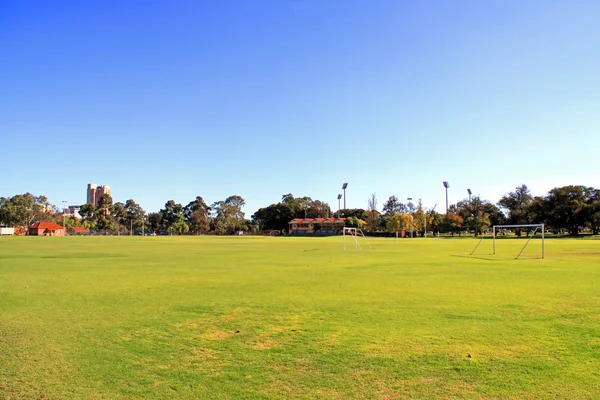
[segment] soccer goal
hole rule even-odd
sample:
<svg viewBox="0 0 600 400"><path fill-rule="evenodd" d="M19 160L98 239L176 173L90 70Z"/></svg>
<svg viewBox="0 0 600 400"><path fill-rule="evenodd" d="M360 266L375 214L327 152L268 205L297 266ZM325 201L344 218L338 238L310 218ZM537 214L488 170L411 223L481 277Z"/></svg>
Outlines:
<svg viewBox="0 0 600 400"><path fill-rule="evenodd" d="M518 254L514 259L518 259L523 253L525 249L529 244L534 236L539 232L541 233L541 258L545 259L545 229L544 224L522 224L518 225L494 225L491 230L489 228L481 238L473 250L469 255L473 255L479 246L489 233L491 233L493 241L493 250L492 254L496 256L496 237L498 233L503 233L509 229L522 229L529 230L529 235L525 243Z"/></svg>
<svg viewBox="0 0 600 400"><path fill-rule="evenodd" d="M372 247L367 239L361 229L345 227L343 230L343 244L344 252L346 249L346 243L347 237L352 238L348 240L352 240L356 249L362 251L362 247L360 245L358 241L358 235L360 235L372 250Z"/></svg>

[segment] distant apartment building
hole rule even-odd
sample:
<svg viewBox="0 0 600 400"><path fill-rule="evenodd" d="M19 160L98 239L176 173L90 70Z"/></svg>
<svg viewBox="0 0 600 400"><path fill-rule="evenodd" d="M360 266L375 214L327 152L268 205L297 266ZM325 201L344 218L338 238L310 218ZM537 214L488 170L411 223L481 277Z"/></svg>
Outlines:
<svg viewBox="0 0 600 400"><path fill-rule="evenodd" d="M87 203L90 203L97 207L101 198L105 194L111 195L110 186L106 185L98 185L89 183L87 187Z"/></svg>
<svg viewBox="0 0 600 400"><path fill-rule="evenodd" d="M77 219L81 219L82 218L80 214L79 213L80 208L81 210L81 206L77 205L69 205L67 209L64 210L64 212L66 215L66 216Z"/></svg>

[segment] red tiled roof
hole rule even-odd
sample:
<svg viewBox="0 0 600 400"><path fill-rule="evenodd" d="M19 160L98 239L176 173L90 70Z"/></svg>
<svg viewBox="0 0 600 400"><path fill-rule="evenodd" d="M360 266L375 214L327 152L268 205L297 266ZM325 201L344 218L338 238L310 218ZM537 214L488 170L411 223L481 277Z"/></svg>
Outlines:
<svg viewBox="0 0 600 400"><path fill-rule="evenodd" d="M29 227L31 229L46 229L53 230L64 229L64 227L51 222L39 222Z"/></svg>
<svg viewBox="0 0 600 400"><path fill-rule="evenodd" d="M306 219L298 218L295 218L289 222L291 223L295 223L293 222L300 223L305 222L310 223L312 222L321 223L325 221L330 222L340 221L344 221L347 219L345 218L313 218L304 218Z"/></svg>
<svg viewBox="0 0 600 400"><path fill-rule="evenodd" d="M84 227L74 226L76 227L72 227L73 231L76 232L86 232L89 230Z"/></svg>

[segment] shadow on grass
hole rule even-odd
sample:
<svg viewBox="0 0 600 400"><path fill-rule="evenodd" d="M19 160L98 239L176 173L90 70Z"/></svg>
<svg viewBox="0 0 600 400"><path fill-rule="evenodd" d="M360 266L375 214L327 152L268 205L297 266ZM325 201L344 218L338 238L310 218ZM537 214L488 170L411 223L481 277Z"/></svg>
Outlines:
<svg viewBox="0 0 600 400"><path fill-rule="evenodd" d="M488 261L498 261L498 259L494 258L486 258L482 256L472 255L451 255L451 257L467 258L472 259L476 259Z"/></svg>

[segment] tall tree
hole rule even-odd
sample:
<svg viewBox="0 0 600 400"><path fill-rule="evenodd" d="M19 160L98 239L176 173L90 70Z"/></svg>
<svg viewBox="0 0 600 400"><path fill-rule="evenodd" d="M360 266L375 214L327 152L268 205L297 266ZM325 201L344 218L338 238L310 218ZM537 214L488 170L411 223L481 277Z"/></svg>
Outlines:
<svg viewBox="0 0 600 400"><path fill-rule="evenodd" d="M331 210L328 204L319 200L314 200L308 204L307 215L308 218L326 218L331 216Z"/></svg>
<svg viewBox="0 0 600 400"><path fill-rule="evenodd" d="M262 230L274 229L275 230L287 230L289 221L294 218L291 208L286 203L278 203L276 204L272 204L265 208L260 209L252 215L252 220L258 224Z"/></svg>
<svg viewBox="0 0 600 400"><path fill-rule="evenodd" d="M587 222L594 235L598 235L600 232L600 190L598 189L589 188L589 194L588 203L586 209L586 216Z"/></svg>
<svg viewBox="0 0 600 400"><path fill-rule="evenodd" d="M197 234L204 234L210 231L210 207L206 204L201 196L197 196L195 200L186 205L183 211L186 221L190 228L190 232Z"/></svg>
<svg viewBox="0 0 600 400"><path fill-rule="evenodd" d="M132 199L126 201L124 206L125 210L125 219L128 225L127 226L130 231L130 234L133 234L133 230L140 230L144 222L146 214L143 208Z"/></svg>
<svg viewBox="0 0 600 400"><path fill-rule="evenodd" d="M242 209L245 204L245 200L241 196L233 195L222 201L217 201L210 206L213 211L214 223L215 232L219 234L231 234L240 229L245 222L244 215Z"/></svg>
<svg viewBox="0 0 600 400"><path fill-rule="evenodd" d="M423 207L421 199L419 199L415 210L412 215L414 219L414 230L420 234L420 236L424 236L425 232L425 228L427 215Z"/></svg>
<svg viewBox="0 0 600 400"><path fill-rule="evenodd" d="M463 227L473 231L475 237L476 237L487 229L491 225L490 216L487 211L490 207L488 206L489 202L483 200L478 196L473 196L470 200L466 199L457 203L457 212L463 221Z"/></svg>
<svg viewBox="0 0 600 400"><path fill-rule="evenodd" d="M162 215L157 212L153 212L148 214L148 226L149 230L153 232L155 234L161 229L162 225Z"/></svg>
<svg viewBox="0 0 600 400"><path fill-rule="evenodd" d="M170 200L165 204L165 208L160 210L159 213L161 216L161 221L163 229L164 229L171 234L183 234L189 232L189 227L185 221L185 218L183 212L183 206L173 200Z"/></svg>
<svg viewBox="0 0 600 400"><path fill-rule="evenodd" d="M282 196L282 200L281 203L288 206L292 212L293 218L303 218L308 217L308 210L310 206L313 201L311 197L302 197L296 198L291 193Z"/></svg>
<svg viewBox="0 0 600 400"><path fill-rule="evenodd" d="M112 215L114 212L114 207L112 197L108 194L103 194L98 202L98 206L95 210L95 219L97 228L106 231L110 231L114 230L115 226L115 221Z"/></svg>
<svg viewBox="0 0 600 400"><path fill-rule="evenodd" d="M399 213L391 217L387 225L387 230L390 232L395 232L397 233L403 231L407 231L414 227L414 220L413 215L406 213Z"/></svg>
<svg viewBox="0 0 600 400"><path fill-rule="evenodd" d="M541 196L535 196L532 201L527 207L527 217L528 223L537 224L546 223L547 219L547 213L546 198Z"/></svg>
<svg viewBox="0 0 600 400"><path fill-rule="evenodd" d="M438 235L443 226L444 220L444 215L441 214L436 211L434 206L434 208L428 211L427 214L427 228L432 230L433 231L438 233Z"/></svg>
<svg viewBox="0 0 600 400"><path fill-rule="evenodd" d="M0 197L0 225L3 225L12 226L12 218L10 208L10 198L2 197Z"/></svg>
<svg viewBox="0 0 600 400"><path fill-rule="evenodd" d="M406 208L404 204L400 202L396 196L392 194L388 199L383 206L382 214L389 217L393 217L394 215L402 213L406 211Z"/></svg>
<svg viewBox="0 0 600 400"><path fill-rule="evenodd" d="M450 211L444 218L443 226L443 230L449 232L453 235L458 232L460 232L463 228L464 221L462 217L456 213Z"/></svg>
<svg viewBox="0 0 600 400"><path fill-rule="evenodd" d="M96 225L96 214L97 216L96 208L93 204L89 203L85 203L87 204L82 205L79 211L79 215L82 217L83 225L88 229L93 229Z"/></svg>
<svg viewBox="0 0 600 400"><path fill-rule="evenodd" d="M367 229L372 232L375 231L378 224L379 217L380 215L377 209L377 204L378 206L376 195L372 194L368 201L367 221Z"/></svg>
<svg viewBox="0 0 600 400"><path fill-rule="evenodd" d="M552 189L547 195L545 204L546 206L548 223L556 229L567 229L571 235L578 235L580 229L585 226L586 222L587 205L589 202L590 194L593 189L580 185L571 185Z"/></svg>
<svg viewBox="0 0 600 400"><path fill-rule="evenodd" d="M113 210L111 214L112 218L115 223L117 232L120 234L123 227L129 228L126 209L125 204L121 202L118 202L113 205Z"/></svg>
<svg viewBox="0 0 600 400"><path fill-rule="evenodd" d="M42 195L38 196L28 193L16 195L10 198L3 198L0 202L0 216L3 223L10 226L14 225L25 226L29 226L35 222L52 220L53 210L46 197Z"/></svg>
<svg viewBox="0 0 600 400"><path fill-rule="evenodd" d="M362 220L366 220L367 216L367 211L359 208L360 209L345 209L341 210L341 214L345 217L347 218L351 217L355 217Z"/></svg>
<svg viewBox="0 0 600 400"><path fill-rule="evenodd" d="M528 207L534 199L527 186L524 184L515 188L515 192L510 192L501 198L497 205L507 211L508 220L506 221L510 224L528 224L533 222L529 219ZM518 233L520 235L520 229Z"/></svg>

